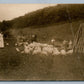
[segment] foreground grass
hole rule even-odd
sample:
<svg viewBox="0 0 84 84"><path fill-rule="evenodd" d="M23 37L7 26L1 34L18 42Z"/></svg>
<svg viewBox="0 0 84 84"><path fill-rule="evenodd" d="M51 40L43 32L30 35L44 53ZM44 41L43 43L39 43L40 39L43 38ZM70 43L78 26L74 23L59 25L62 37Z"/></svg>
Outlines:
<svg viewBox="0 0 84 84"><path fill-rule="evenodd" d="M35 55L31 55L21 54L16 52L14 47L7 47L3 49L0 49L0 80L84 80L84 59L83 55L78 54L66 56L53 56L49 55L51 56Z"/></svg>

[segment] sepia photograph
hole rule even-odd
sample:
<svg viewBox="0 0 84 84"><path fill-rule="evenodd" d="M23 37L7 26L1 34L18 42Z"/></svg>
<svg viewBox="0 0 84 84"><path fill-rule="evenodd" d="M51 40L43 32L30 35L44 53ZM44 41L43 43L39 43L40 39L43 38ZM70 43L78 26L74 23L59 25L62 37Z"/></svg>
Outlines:
<svg viewBox="0 0 84 84"><path fill-rule="evenodd" d="M84 81L84 33L84 4L0 4L0 81L80 81L78 80Z"/></svg>

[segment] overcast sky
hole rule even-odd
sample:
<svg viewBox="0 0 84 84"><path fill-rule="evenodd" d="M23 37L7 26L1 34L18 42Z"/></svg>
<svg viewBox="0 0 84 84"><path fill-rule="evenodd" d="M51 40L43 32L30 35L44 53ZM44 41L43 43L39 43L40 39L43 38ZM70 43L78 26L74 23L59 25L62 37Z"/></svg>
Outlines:
<svg viewBox="0 0 84 84"><path fill-rule="evenodd" d="M38 9L41 9L45 7L56 5L57 4L0 4L0 21L6 20L10 20L16 17L21 16L27 13L34 11Z"/></svg>

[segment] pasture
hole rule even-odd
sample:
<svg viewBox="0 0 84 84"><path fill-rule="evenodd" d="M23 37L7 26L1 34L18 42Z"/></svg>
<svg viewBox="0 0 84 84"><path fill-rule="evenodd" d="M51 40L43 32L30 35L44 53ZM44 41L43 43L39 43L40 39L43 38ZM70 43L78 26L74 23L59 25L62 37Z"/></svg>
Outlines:
<svg viewBox="0 0 84 84"><path fill-rule="evenodd" d="M62 56L63 55L57 56L48 56L38 55L40 54L36 55L31 55L21 54L16 52L14 47L7 47L3 49L0 49L0 80L28 80L84 80L84 59L83 55L77 54L78 55L74 55Z"/></svg>
<svg viewBox="0 0 84 84"><path fill-rule="evenodd" d="M39 54L35 55L28 54L22 53L20 53L15 50L15 46L11 45L11 46L9 45L2 49L0 49L0 80L26 80L24 81L31 80L84 80L84 58L83 56L84 54L78 54L66 55L61 55L55 56L49 55L47 56ZM68 23L66 24L65 24L49 26L41 28L37 28L33 29L33 28L16 29L12 29L11 32L16 38L18 34L24 33L25 35L36 34L38 35L38 41L41 42L50 44L49 43L51 38L58 38L64 40L64 39L67 40L73 39L71 35L70 26L70 24ZM75 30L73 31L76 31L79 26L80 22L80 21L76 22L73 22L73 26ZM9 42L12 43L12 42L13 41ZM41 37L44 36L46 37Z"/></svg>

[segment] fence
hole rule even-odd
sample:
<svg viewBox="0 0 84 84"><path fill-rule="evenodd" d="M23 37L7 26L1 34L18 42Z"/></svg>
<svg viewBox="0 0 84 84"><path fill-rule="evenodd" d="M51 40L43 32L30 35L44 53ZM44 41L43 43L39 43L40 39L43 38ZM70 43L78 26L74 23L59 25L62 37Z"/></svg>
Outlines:
<svg viewBox="0 0 84 84"><path fill-rule="evenodd" d="M73 46L74 52L75 53L84 53L84 24L81 24L74 38Z"/></svg>

